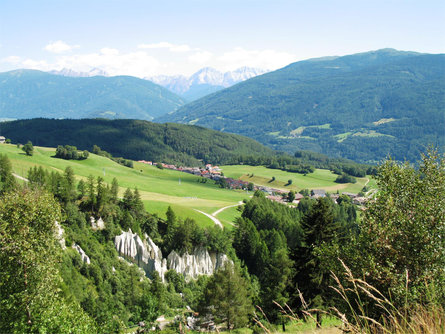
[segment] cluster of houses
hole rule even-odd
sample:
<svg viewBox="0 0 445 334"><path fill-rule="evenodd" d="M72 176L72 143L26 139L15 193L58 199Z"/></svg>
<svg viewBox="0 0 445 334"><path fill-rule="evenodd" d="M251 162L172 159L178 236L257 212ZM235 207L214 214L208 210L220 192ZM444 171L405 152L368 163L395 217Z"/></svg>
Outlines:
<svg viewBox="0 0 445 334"><path fill-rule="evenodd" d="M169 165L163 166L166 168L175 169L179 171L199 176L218 181L222 176L222 170L217 166L213 166L210 164L206 164L204 168L194 167L180 167L176 168L175 166L169 167Z"/></svg>
<svg viewBox="0 0 445 334"><path fill-rule="evenodd" d="M196 167L184 167L182 166L178 167L172 164L158 163L164 168L174 170L191 174L211 179L215 180L219 180L222 176L222 170L217 166L212 166L211 164L207 164L204 168ZM138 162L150 165L156 165L151 161L139 160Z"/></svg>
<svg viewBox="0 0 445 334"><path fill-rule="evenodd" d="M281 190L268 188L266 192L270 194L267 197L268 199L282 203L288 203L286 198L287 192ZM328 196L335 202L336 202L340 195L335 193L333 194L327 194L324 189L312 189L309 197L315 199ZM368 199L365 197L359 196L356 194L347 192L343 192L342 195L345 195L351 198L353 204L360 206L363 206ZM295 200L294 198L293 204L298 204L303 197L305 196L299 193L295 193Z"/></svg>

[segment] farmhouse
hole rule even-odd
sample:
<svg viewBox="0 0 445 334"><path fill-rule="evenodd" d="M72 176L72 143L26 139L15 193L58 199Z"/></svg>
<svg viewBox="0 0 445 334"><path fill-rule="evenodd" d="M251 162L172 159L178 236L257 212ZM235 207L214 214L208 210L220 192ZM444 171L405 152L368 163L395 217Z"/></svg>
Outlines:
<svg viewBox="0 0 445 334"><path fill-rule="evenodd" d="M4 144L6 140L7 139L3 136L0 136L0 144Z"/></svg>
<svg viewBox="0 0 445 334"><path fill-rule="evenodd" d="M326 197L326 191L323 189L315 189L311 191L311 194L313 198Z"/></svg>

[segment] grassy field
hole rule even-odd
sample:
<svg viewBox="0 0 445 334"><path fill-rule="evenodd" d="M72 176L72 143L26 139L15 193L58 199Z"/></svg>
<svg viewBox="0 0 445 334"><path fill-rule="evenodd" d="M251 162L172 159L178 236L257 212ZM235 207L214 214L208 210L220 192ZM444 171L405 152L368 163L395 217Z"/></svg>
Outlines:
<svg viewBox="0 0 445 334"><path fill-rule="evenodd" d="M225 228L232 229L233 227L233 223L236 218L241 216L241 212L239 211L238 211L237 207L231 207L222 211L218 214L216 216L221 222Z"/></svg>
<svg viewBox="0 0 445 334"><path fill-rule="evenodd" d="M323 189L328 192L333 193L337 191L344 192L358 193L368 181L370 177L362 178L357 178L357 184L339 184L334 182L337 176L329 170L317 169L312 173L305 175L296 173L292 173L275 169L269 169L262 166L232 165L221 167L225 176L237 179L238 178L259 185L284 190L290 190L299 191L302 189ZM289 179L293 181L291 185L286 185ZM372 186L375 184L370 182L367 186ZM272 177L275 177L275 181L272 182Z"/></svg>
<svg viewBox="0 0 445 334"><path fill-rule="evenodd" d="M118 180L121 195L126 188L138 188L145 206L148 211L164 218L169 204L180 218L191 217L202 226L209 226L215 224L207 217L195 210L199 210L211 214L221 208L234 205L253 195L240 190L221 189L210 180L206 183L197 182L202 178L193 175L172 170L162 169L136 162L133 169L125 167L114 162L107 158L91 154L89 158L81 161L65 160L54 158L55 148L35 147L34 156L27 156L14 145L2 144L0 148L0 153L6 154L11 161L14 173L26 178L29 168L36 166L41 166L46 169L61 172L68 166L72 167L77 178L85 179L90 175L103 177L109 185L114 177ZM359 192L367 181L366 177L358 180L357 184L338 184L334 182L336 175L327 170L317 170L311 174L305 175L258 167L240 165L238 166L222 166L224 174L229 177L242 179L256 184L285 190L318 189L324 189L329 192L343 191L354 192ZM224 210L216 216L226 228L232 228L232 221L241 214L234 206ZM289 178L293 181L291 185L285 186ZM376 185L372 181L368 184L372 187ZM270 182L273 175L277 180Z"/></svg>
<svg viewBox="0 0 445 334"><path fill-rule="evenodd" d="M62 172L68 166L72 167L77 178L85 179L90 175L103 177L109 185L114 177L118 180L121 193L127 188L133 188L137 187L148 211L164 217L168 206L171 205L179 218L192 217L201 225L210 225L214 224L209 218L194 210L197 209L207 213L212 213L220 208L233 205L248 197L245 192L221 189L210 180L206 183L196 182L201 178L193 175L166 169L161 170L155 167L135 162L133 169L125 167L114 162L109 159L91 154L87 160L79 161L70 161L54 158L55 149L51 148L35 147L34 156L27 156L14 145L0 145L0 153L6 154L11 161L14 173L26 177L28 169L34 166L41 166L47 169Z"/></svg>

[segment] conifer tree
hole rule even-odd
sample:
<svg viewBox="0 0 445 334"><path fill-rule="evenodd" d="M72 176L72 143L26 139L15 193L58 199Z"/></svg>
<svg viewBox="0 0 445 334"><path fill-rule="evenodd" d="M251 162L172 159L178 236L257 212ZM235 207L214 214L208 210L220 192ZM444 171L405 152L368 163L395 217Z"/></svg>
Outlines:
<svg viewBox="0 0 445 334"><path fill-rule="evenodd" d="M200 305L200 313L210 315L214 318L216 323L225 322L228 330L245 326L246 325L253 310L252 302L248 292L248 284L245 279L241 276L237 266L227 262L224 267L216 272L209 280L204 291L202 303Z"/></svg>
<svg viewBox="0 0 445 334"><path fill-rule="evenodd" d="M316 248L336 241L341 229L341 225L335 221L334 216L333 203L329 197L318 198L316 202L311 208L307 215L303 218L302 225L304 233L304 244L296 248L293 253L293 258L295 261L295 271L294 282L295 288L294 295L298 295L297 288L302 294L306 301L312 308L323 308L329 300L332 293L329 287L330 273L328 269L322 266L320 261L314 252ZM317 312L318 325L321 323L321 314Z"/></svg>

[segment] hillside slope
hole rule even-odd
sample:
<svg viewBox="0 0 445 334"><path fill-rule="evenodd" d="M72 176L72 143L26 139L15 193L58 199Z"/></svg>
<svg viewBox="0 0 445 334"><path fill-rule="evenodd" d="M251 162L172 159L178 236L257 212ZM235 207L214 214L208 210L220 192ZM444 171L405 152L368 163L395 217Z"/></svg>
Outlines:
<svg viewBox="0 0 445 334"><path fill-rule="evenodd" d="M294 152L301 149L320 152L332 156L341 156L361 162L376 162L390 154L397 159L419 160L418 154L427 144L445 145L445 55L432 55L384 49L376 51L341 57L330 57L297 62L279 70L256 77L186 105L177 111L156 119L161 122L165 121L196 124L223 131L246 135L274 148Z"/></svg>
<svg viewBox="0 0 445 334"><path fill-rule="evenodd" d="M156 161L181 163L190 166L202 164L202 161L221 164L229 162L234 155L256 155L269 156L275 154L272 150L251 139L237 135L224 133L196 126L173 124L160 124L137 120L116 120L94 119L73 120L31 119L0 123L1 135L11 139L15 143L25 143L30 139L34 145L56 147L60 145L73 145L82 150L91 150L93 145L97 145L114 156L137 160L142 159Z"/></svg>
<svg viewBox="0 0 445 334"><path fill-rule="evenodd" d="M40 117L55 118L91 118L95 117L145 119L149 120L175 110L186 102L183 99L166 89L149 81L127 76L105 77L101 76L87 77L69 77L32 70L17 70L0 74L0 118L19 119Z"/></svg>

